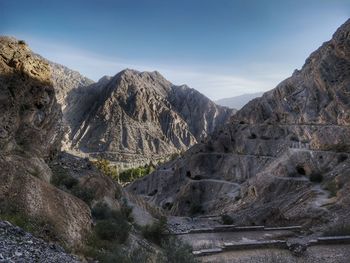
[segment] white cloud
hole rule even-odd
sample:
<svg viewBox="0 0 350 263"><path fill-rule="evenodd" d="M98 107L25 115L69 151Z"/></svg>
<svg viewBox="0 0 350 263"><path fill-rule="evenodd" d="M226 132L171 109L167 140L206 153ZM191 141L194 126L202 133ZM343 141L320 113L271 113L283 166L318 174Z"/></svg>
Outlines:
<svg viewBox="0 0 350 263"><path fill-rule="evenodd" d="M82 74L96 81L101 77L105 75L113 75L126 68L130 68L142 71L150 71L157 70L166 78L176 85L185 84L199 91L213 100L240 95L246 93L252 93L270 90L291 73L290 69L282 65L278 65L261 63L255 63L243 71L236 68L232 66L230 71L226 68L221 69L217 67L212 69L200 69L195 65L188 65L184 66L176 65L166 65L156 62L151 65L138 61L129 61L116 57L111 58L98 55L85 50L71 47L65 44L60 44L54 43L41 39L21 35L21 38L25 39L33 51L52 61L62 64L70 68L78 71Z"/></svg>

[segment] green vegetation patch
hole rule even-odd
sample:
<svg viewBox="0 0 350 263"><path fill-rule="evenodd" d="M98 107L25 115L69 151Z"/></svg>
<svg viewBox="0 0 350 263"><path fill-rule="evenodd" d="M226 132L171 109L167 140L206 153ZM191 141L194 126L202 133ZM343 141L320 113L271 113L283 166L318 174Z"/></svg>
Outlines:
<svg viewBox="0 0 350 263"><path fill-rule="evenodd" d="M58 188L73 195L82 200L90 206L93 199L94 199L95 195L93 190L83 187L82 188L79 184L79 180L71 176L67 170L60 166L56 166L51 168L53 175L51 179L51 184L52 184Z"/></svg>

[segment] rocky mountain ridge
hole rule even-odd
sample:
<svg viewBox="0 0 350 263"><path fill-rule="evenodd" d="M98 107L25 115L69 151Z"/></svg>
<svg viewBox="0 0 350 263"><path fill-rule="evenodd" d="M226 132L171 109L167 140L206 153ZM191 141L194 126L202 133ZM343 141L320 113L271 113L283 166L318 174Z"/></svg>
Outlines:
<svg viewBox="0 0 350 263"><path fill-rule="evenodd" d="M121 167L136 166L147 164L151 161L163 160L176 153L182 152L214 131L215 127L227 122L235 110L219 106L197 91L186 86L175 86L167 80L158 72L143 72L127 69L117 74L113 77L105 76L95 83L79 73L59 64L47 60L39 55L32 53L35 57L48 63L52 72L51 80L55 89L56 98L63 114L64 139L62 141L62 149L83 157L104 158L109 160Z"/></svg>
<svg viewBox="0 0 350 263"><path fill-rule="evenodd" d="M215 127L228 121L234 111L227 108L218 106L198 92L185 86L174 86L157 72L139 72L127 69L110 78L104 77L98 82L78 91L72 89L72 94L67 95L68 100L74 101L63 111L70 128L69 139L72 148L94 157L102 157L115 162L143 164L186 150L209 134L214 131Z"/></svg>
<svg viewBox="0 0 350 263"><path fill-rule="evenodd" d="M348 175L350 167L350 146L349 142L350 130L350 98L349 94L350 72L350 19L336 31L332 38L309 56L302 69L294 72L292 76L281 83L274 89L247 104L233 116L230 123L215 131L205 142L195 145L180 158L165 165L147 177L137 181L127 187L130 192L141 195L146 200L161 207L173 215L228 214L232 216L235 224L262 224L267 225L282 224L298 224L313 227L347 220L350 202L347 192L350 186Z"/></svg>

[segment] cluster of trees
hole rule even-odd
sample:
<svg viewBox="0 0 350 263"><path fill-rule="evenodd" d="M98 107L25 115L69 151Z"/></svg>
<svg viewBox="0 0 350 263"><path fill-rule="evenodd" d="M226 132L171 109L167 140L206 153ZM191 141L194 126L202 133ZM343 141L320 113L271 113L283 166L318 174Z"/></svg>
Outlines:
<svg viewBox="0 0 350 263"><path fill-rule="evenodd" d="M93 163L103 174L112 178L116 180L118 180L118 171L116 167L111 165L109 161L101 158L93 162Z"/></svg>
<svg viewBox="0 0 350 263"><path fill-rule="evenodd" d="M151 163L143 166L128 169L121 172L118 172L118 170L116 166L111 165L109 161L104 159L97 159L99 160L93 162L96 167L103 173L107 176L111 177L112 178L120 183L127 183L131 182L148 174L154 171L155 170L155 166Z"/></svg>
<svg viewBox="0 0 350 263"><path fill-rule="evenodd" d="M119 174L119 178L120 182L124 183L131 182L148 174L149 174L155 170L155 168L151 162L150 164L143 166L135 168L131 168L124 171Z"/></svg>

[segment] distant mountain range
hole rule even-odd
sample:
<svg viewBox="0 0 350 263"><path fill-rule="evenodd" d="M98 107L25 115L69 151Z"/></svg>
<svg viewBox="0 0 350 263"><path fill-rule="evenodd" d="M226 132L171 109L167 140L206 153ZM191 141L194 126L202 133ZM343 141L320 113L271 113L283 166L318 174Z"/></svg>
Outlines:
<svg viewBox="0 0 350 263"><path fill-rule="evenodd" d="M203 143L199 143L192 147L179 158L165 165L151 174L130 184L127 188L130 192L143 196L145 200L157 205L175 216L214 215L228 214L235 225L300 225L307 226L316 232L329 225L349 224L350 204L349 192L350 186L350 84L350 19L338 29L331 40L326 42L309 56L300 70L295 70L292 76L283 81L275 88L254 99L248 103L232 117L230 122L217 129Z"/></svg>
<svg viewBox="0 0 350 263"><path fill-rule="evenodd" d="M96 157L101 157L129 165L141 165L187 149L214 131L215 127L226 123L235 111L226 107L219 106L197 91L185 85L176 86L169 82L159 72L139 72L135 70L126 69L112 77L104 77L96 83L76 88L62 87L61 81L56 81L57 90L65 90L65 95L61 94L62 107L64 119L68 127L65 146L67 150L73 150ZM83 78L76 76L79 81L71 81L71 83L90 83ZM67 73L63 77L67 80Z"/></svg>
<svg viewBox="0 0 350 263"><path fill-rule="evenodd" d="M215 101L216 104L238 110L240 109L246 104L253 99L259 97L263 95L263 92L259 92L257 93L251 93L243 94L238 96L227 98L220 99Z"/></svg>

